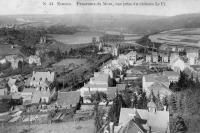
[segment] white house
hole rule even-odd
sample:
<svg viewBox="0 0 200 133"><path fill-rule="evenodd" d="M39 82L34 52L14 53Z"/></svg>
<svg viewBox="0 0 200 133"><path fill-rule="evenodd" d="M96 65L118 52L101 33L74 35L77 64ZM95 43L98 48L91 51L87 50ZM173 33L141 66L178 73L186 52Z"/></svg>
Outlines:
<svg viewBox="0 0 200 133"><path fill-rule="evenodd" d="M16 84L17 79L9 78L8 83L9 88L10 86L10 92L13 93L18 92L18 86Z"/></svg>
<svg viewBox="0 0 200 133"><path fill-rule="evenodd" d="M111 68L104 68L103 70L102 68L102 72L109 75L111 77L109 78L114 78L113 71Z"/></svg>
<svg viewBox="0 0 200 133"><path fill-rule="evenodd" d="M160 55L162 59L163 64L164 63L168 63L169 62L169 58L168 54L162 54Z"/></svg>
<svg viewBox="0 0 200 133"><path fill-rule="evenodd" d="M177 58L171 62L170 65L171 69L174 71L179 73L181 71L185 70L185 68L189 68L189 65L184 62L181 58Z"/></svg>
<svg viewBox="0 0 200 133"><path fill-rule="evenodd" d="M168 77L162 75L156 74L150 74L148 75L144 75L142 79L142 83L143 89L145 92L149 92L149 87L155 83L161 83L167 87L169 87L170 83L168 79Z"/></svg>
<svg viewBox="0 0 200 133"><path fill-rule="evenodd" d="M0 88L0 96L7 95L7 88Z"/></svg>
<svg viewBox="0 0 200 133"><path fill-rule="evenodd" d="M152 55L152 59L154 63L157 63L158 61L158 54L155 52L153 52Z"/></svg>
<svg viewBox="0 0 200 133"><path fill-rule="evenodd" d="M114 56L118 56L119 54L119 46L118 45L113 47L112 48L112 55Z"/></svg>
<svg viewBox="0 0 200 133"><path fill-rule="evenodd" d="M6 59L5 58L1 58L0 60L0 64L5 64L6 63Z"/></svg>
<svg viewBox="0 0 200 133"><path fill-rule="evenodd" d="M177 53L171 53L170 58L170 63L177 59L178 57L179 59L179 54Z"/></svg>
<svg viewBox="0 0 200 133"><path fill-rule="evenodd" d="M137 52L136 51L133 51L129 52L126 56L128 60L130 65L133 66L135 63L137 59Z"/></svg>
<svg viewBox="0 0 200 133"><path fill-rule="evenodd" d="M35 56L31 55L28 60L29 64L33 64L34 63L38 66L42 65L41 64L41 60L40 57L39 57L35 55L33 55Z"/></svg>
<svg viewBox="0 0 200 133"><path fill-rule="evenodd" d="M195 48L197 49L191 48L190 49L186 49L186 55L188 59L189 64L191 65L195 65L197 61L197 60L199 57L199 49Z"/></svg>
<svg viewBox="0 0 200 133"><path fill-rule="evenodd" d="M89 83L85 84L80 90L81 94L81 96L85 97L84 96L88 95L88 93L93 93L97 91L104 92L106 92L108 88L111 84L110 83L110 78L109 74L106 74L102 72L95 72L94 75L94 77L90 78L90 79Z"/></svg>
<svg viewBox="0 0 200 133"><path fill-rule="evenodd" d="M11 67L14 69L17 69L20 61L23 62L23 58L18 56L19 55L8 55L10 56L6 56L5 59L9 62L11 63Z"/></svg>
<svg viewBox="0 0 200 133"><path fill-rule="evenodd" d="M55 76L55 72L49 72L51 71L45 72L37 72L33 71L32 78L31 76L30 86L37 87L44 87L49 86L46 84L54 82Z"/></svg>
<svg viewBox="0 0 200 133"><path fill-rule="evenodd" d="M151 63L151 55L147 54L146 57L146 63Z"/></svg>
<svg viewBox="0 0 200 133"><path fill-rule="evenodd" d="M180 74L176 72L172 71L164 71L162 74L165 76L167 76L170 82L177 82L179 80Z"/></svg>
<svg viewBox="0 0 200 133"><path fill-rule="evenodd" d="M111 86L109 84L110 78L109 74L106 74L102 72L94 72L94 77L90 78L89 84L95 84L104 85Z"/></svg>

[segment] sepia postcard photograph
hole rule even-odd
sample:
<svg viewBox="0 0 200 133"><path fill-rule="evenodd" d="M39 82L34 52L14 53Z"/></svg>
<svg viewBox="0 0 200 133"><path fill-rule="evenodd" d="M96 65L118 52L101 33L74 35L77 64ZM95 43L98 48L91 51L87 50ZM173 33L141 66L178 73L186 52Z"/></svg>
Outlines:
<svg viewBox="0 0 200 133"><path fill-rule="evenodd" d="M200 0L0 0L0 133L200 133Z"/></svg>

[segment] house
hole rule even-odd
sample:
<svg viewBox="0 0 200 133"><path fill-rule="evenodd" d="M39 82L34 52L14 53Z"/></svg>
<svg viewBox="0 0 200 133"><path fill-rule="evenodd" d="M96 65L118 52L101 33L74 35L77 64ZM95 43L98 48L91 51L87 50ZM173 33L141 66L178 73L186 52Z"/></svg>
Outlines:
<svg viewBox="0 0 200 133"><path fill-rule="evenodd" d="M6 59L5 58L1 58L0 56L0 64L5 64L6 63Z"/></svg>
<svg viewBox="0 0 200 133"><path fill-rule="evenodd" d="M17 79L13 78L9 78L8 83L9 88L10 86L10 92L13 93L18 92L18 86L16 85Z"/></svg>
<svg viewBox="0 0 200 133"><path fill-rule="evenodd" d="M22 92L20 92L21 94L22 100L23 98L23 103L31 103L32 102L33 94L36 90L34 89L36 88L24 88Z"/></svg>
<svg viewBox="0 0 200 133"><path fill-rule="evenodd" d="M170 63L177 59L178 57L179 59L179 54L177 53L171 53L170 58Z"/></svg>
<svg viewBox="0 0 200 133"><path fill-rule="evenodd" d="M159 50L164 51L168 51L170 49L167 47L170 47L166 44L162 44L159 48Z"/></svg>
<svg viewBox="0 0 200 133"><path fill-rule="evenodd" d="M0 88L0 96L8 95L7 94L7 88Z"/></svg>
<svg viewBox="0 0 200 133"><path fill-rule="evenodd" d="M188 48L190 49L186 49L186 56L188 59L189 64L191 65L195 65L197 61L197 60L199 57L199 49L195 48Z"/></svg>
<svg viewBox="0 0 200 133"><path fill-rule="evenodd" d="M158 63L158 56L157 52L153 52L152 55L152 60L154 63Z"/></svg>
<svg viewBox="0 0 200 133"><path fill-rule="evenodd" d="M103 47L103 43L101 41L98 46L98 50L101 51Z"/></svg>
<svg viewBox="0 0 200 133"><path fill-rule="evenodd" d="M54 87L52 90L48 89L42 90L38 90L34 91L32 98L32 103L50 103L53 98L55 97L56 93L56 91Z"/></svg>
<svg viewBox="0 0 200 133"><path fill-rule="evenodd" d="M110 82L110 78L109 74L108 74L101 72L94 72L94 77L90 78L89 84L94 85L102 85L111 86L112 84Z"/></svg>
<svg viewBox="0 0 200 133"><path fill-rule="evenodd" d="M162 75L167 76L169 81L172 82L177 82L179 80L180 74L178 72L170 71L164 71L162 74Z"/></svg>
<svg viewBox="0 0 200 133"><path fill-rule="evenodd" d="M147 92L146 90L147 97L150 97L152 91L154 95L157 96L158 96L159 94L161 101L164 97L169 96L172 94L172 91L169 89L170 88L161 83L156 82L154 83L149 87L148 88Z"/></svg>
<svg viewBox="0 0 200 133"><path fill-rule="evenodd" d="M8 55L10 56L6 56L5 59L9 62L11 63L11 67L14 69L17 69L19 65L20 60L22 62L23 62L23 58L17 55Z"/></svg>
<svg viewBox="0 0 200 133"><path fill-rule="evenodd" d="M150 92L149 89L149 87L153 85L155 83L161 83L167 87L169 87L170 83L168 79L168 77L162 75L156 74L151 74L147 75L144 75L142 79L143 90L146 92Z"/></svg>
<svg viewBox="0 0 200 133"><path fill-rule="evenodd" d="M117 56L119 55L119 45L112 47L112 55L116 57Z"/></svg>
<svg viewBox="0 0 200 133"><path fill-rule="evenodd" d="M184 62L183 59L181 59L180 57L175 59L171 62L170 63L169 65L173 71L180 73L180 71L182 71L186 69L187 68L189 68L189 65Z"/></svg>
<svg viewBox="0 0 200 133"><path fill-rule="evenodd" d="M152 55L148 54L146 56L146 63L151 63L151 56Z"/></svg>
<svg viewBox="0 0 200 133"><path fill-rule="evenodd" d="M57 105L62 107L63 108L72 108L70 107L76 108L80 101L80 92L78 91L62 92L59 91L58 94L56 105L57 103Z"/></svg>
<svg viewBox="0 0 200 133"><path fill-rule="evenodd" d="M177 50L178 52L182 52L186 49L184 47L178 46L177 45Z"/></svg>
<svg viewBox="0 0 200 133"><path fill-rule="evenodd" d="M163 64L164 63L168 63L169 62L169 58L168 54L162 54L160 55L162 59Z"/></svg>
<svg viewBox="0 0 200 133"><path fill-rule="evenodd" d="M156 110L156 106L154 102L153 103L152 101L148 103L148 110L144 109L126 108L121 108L119 122L117 128L114 128L114 132L117 133L148 133L170 133L169 126L169 111L163 110L165 111L160 111Z"/></svg>
<svg viewBox="0 0 200 133"><path fill-rule="evenodd" d="M49 83L53 83L55 79L55 72L49 72L51 71L45 72L37 72L33 71L32 78L31 76L30 86L38 87L41 86L39 87L45 86Z"/></svg>
<svg viewBox="0 0 200 133"><path fill-rule="evenodd" d="M105 68L101 70L103 71L102 72L109 75L111 79L114 78L113 71L111 68Z"/></svg>
<svg viewBox="0 0 200 133"><path fill-rule="evenodd" d="M28 60L28 63L31 64L37 64L35 65L40 66L41 65L41 61L40 57L39 57L35 55L33 55L35 56L31 55Z"/></svg>
<svg viewBox="0 0 200 133"><path fill-rule="evenodd" d="M137 60L137 52L136 51L133 51L129 52L127 55L126 53L127 60L128 60L130 65L133 66Z"/></svg>
<svg viewBox="0 0 200 133"><path fill-rule="evenodd" d="M80 90L80 92L82 97L87 97L94 93L98 91L99 92L105 92L106 93L108 89L108 86L104 84L85 84Z"/></svg>
<svg viewBox="0 0 200 133"><path fill-rule="evenodd" d="M176 52L177 50L177 46L170 46L171 50L171 51Z"/></svg>
<svg viewBox="0 0 200 133"><path fill-rule="evenodd" d="M142 71L141 73L141 71L134 68L134 70L132 67L130 70L129 68L126 72L126 76L125 74L124 80L127 81L134 80L139 78L142 77L143 73Z"/></svg>

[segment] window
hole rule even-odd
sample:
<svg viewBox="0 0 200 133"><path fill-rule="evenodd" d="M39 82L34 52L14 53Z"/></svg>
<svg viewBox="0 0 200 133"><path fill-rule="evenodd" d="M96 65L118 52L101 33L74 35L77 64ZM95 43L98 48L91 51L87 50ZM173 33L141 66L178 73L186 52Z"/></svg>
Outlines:
<svg viewBox="0 0 200 133"><path fill-rule="evenodd" d="M35 77L33 77L33 82L35 79Z"/></svg>

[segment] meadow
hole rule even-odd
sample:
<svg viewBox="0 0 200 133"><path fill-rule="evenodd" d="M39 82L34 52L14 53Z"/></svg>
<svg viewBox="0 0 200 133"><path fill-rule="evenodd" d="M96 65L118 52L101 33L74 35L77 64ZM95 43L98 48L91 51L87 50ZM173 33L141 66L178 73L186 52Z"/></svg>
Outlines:
<svg viewBox="0 0 200 133"><path fill-rule="evenodd" d="M55 64L53 64L54 67L63 66L68 67L72 64L76 66L80 66L85 64L87 61L86 59L72 59L68 58L70 59L65 59Z"/></svg>
<svg viewBox="0 0 200 133"><path fill-rule="evenodd" d="M4 56L12 54L19 54L20 53L19 48L11 48L11 45L6 45L0 44L0 56Z"/></svg>
<svg viewBox="0 0 200 133"><path fill-rule="evenodd" d="M102 33L96 32L78 32L72 35L55 34L47 34L53 39L59 42L66 44L81 44L90 43L92 42L92 38L95 37L97 38L97 42L98 40L100 35L101 37Z"/></svg>
<svg viewBox="0 0 200 133"><path fill-rule="evenodd" d="M167 31L162 32L157 34L151 35L148 37L150 38L152 42L163 43L178 45L193 46L200 47L200 28L192 28L188 29L179 29Z"/></svg>

